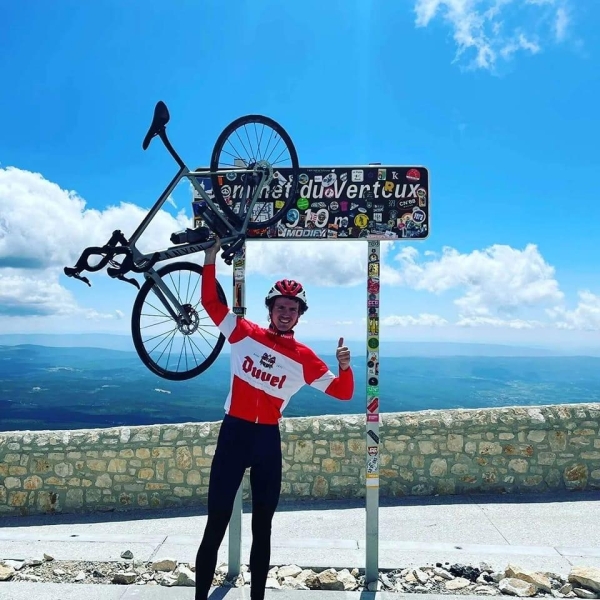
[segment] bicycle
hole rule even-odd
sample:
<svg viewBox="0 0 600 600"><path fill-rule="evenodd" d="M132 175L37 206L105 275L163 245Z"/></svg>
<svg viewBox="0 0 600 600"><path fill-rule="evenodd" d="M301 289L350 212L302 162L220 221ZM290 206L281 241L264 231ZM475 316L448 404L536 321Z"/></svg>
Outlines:
<svg viewBox="0 0 600 600"><path fill-rule="evenodd" d="M139 290L133 305L131 320L132 337L137 354L148 369L160 377L171 380L186 380L201 374L214 362L221 351L225 341L203 309L200 300L200 280L203 269L198 263L179 261L154 269L159 262L203 251L215 244L215 235L221 239L223 260L231 265L234 255L243 246L248 230L259 229L270 226L281 220L297 197L299 164L295 147L286 130L274 120L261 115L245 115L231 122L220 134L213 149L209 168L189 169L170 143L165 129L171 117L165 103L160 100L155 106L153 119L141 146L146 150L157 135L180 168L129 239L119 230L115 230L106 245L86 247L74 267L64 267L65 275L78 279L92 287L87 277L81 275L82 271L96 272L111 264L107 269L108 276L133 284ZM200 217L200 226L172 234L171 241L174 245L161 251L144 254L135 246L138 240L182 178L187 178L202 199L192 201L195 214ZM268 136L266 152L274 145L267 156L253 146L248 127L252 128L258 145ZM174 293L168 286L187 277L187 287L184 295L177 289ZM198 179L210 178L214 196L214 202ZM165 338L154 345L156 339L163 335L151 329L161 325L173 328L164 334ZM141 287L136 279L124 277L130 271L143 274L145 280ZM149 305L157 314L144 313L144 304L154 296L160 301ZM281 186L276 203L267 192L274 186ZM231 141L237 137L248 156L242 156ZM160 321L150 325L144 325L145 317L158 317ZM217 282L219 298L226 304L226 298L221 285ZM90 264L89 260L95 254L102 258L95 264ZM271 160L281 141L284 148ZM200 346L209 346L206 355ZM287 180L279 171L284 170L288 176ZM167 351L166 365L161 363ZM143 339L148 329L151 337ZM121 263L114 259L122 255ZM243 129L244 140L238 133ZM287 158L281 158L287 150Z"/></svg>

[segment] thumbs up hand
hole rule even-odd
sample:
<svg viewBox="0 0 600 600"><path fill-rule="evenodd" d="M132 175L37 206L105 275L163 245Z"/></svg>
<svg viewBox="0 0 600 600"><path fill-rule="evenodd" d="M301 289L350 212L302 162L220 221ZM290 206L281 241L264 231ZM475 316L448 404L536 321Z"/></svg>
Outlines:
<svg viewBox="0 0 600 600"><path fill-rule="evenodd" d="M347 346L344 345L344 340L342 336L339 340L338 345L336 352L336 357L338 361L340 369L345 370L349 369L350 363L350 352Z"/></svg>

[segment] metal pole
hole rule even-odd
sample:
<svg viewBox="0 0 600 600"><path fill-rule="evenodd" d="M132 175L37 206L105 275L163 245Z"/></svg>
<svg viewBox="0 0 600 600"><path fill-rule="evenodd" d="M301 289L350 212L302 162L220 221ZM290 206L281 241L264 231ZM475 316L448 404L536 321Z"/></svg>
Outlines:
<svg viewBox="0 0 600 600"><path fill-rule="evenodd" d="M243 493L243 480L237 491L229 524L228 567L228 578L232 579L238 576L241 571L241 540L243 505L242 499ZM233 261L233 313L244 318L246 313L245 302L245 277L246 247L245 243L235 255ZM244 162L239 159L235 159L233 164L237 167L241 167L245 166Z"/></svg>
<svg viewBox="0 0 600 600"><path fill-rule="evenodd" d="M367 450L366 459L366 565L365 572L366 584L376 584L379 578L378 565L378 542L379 472L379 316L380 274L380 244L378 240L368 241L367 278L367 366L366 441Z"/></svg>
<svg viewBox="0 0 600 600"><path fill-rule="evenodd" d="M229 526L228 565L228 578L232 579L238 576L241 571L241 542L242 516L243 508L242 504L243 486L243 480L237 491ZM233 261L233 312L239 316L244 317L246 312L245 303L245 255L246 247L245 243L235 255Z"/></svg>

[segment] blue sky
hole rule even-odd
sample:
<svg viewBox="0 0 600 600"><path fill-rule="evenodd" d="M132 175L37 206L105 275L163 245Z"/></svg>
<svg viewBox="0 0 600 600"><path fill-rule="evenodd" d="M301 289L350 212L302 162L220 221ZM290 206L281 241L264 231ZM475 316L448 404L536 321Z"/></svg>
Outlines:
<svg viewBox="0 0 600 600"><path fill-rule="evenodd" d="M263 113L280 122L291 135L303 165L366 164L426 165L430 174L431 233L426 241L382 242L381 340L444 340L558 346L600 346L600 282L598 278L598 189L600 120L597 115L600 88L598 68L600 4L570 0L443 0L292 2L225 0L146 2L40 0L6 4L0 9L0 115L0 332L127 332L136 289L100 274L92 275L93 288L63 277L62 266L73 264L84 246L104 243L116 227L128 235L175 172L174 163L158 143L143 153L141 143L157 99L167 102L172 116L168 134L180 153L191 165L207 165L218 133L232 120L247 113ZM311 308L297 334L306 339L365 339L366 243L342 240L313 242L248 242L247 317L265 321L262 299L273 280L286 275L301 279L308 289ZM170 233L188 224L190 191L182 182L148 234L148 250L166 247ZM229 295L231 270L219 263L220 278Z"/></svg>

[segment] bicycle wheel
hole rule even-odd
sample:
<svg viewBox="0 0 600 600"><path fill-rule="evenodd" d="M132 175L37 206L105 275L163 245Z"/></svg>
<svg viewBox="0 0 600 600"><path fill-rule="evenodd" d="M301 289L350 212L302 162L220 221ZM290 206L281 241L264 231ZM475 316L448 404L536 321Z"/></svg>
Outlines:
<svg viewBox="0 0 600 600"><path fill-rule="evenodd" d="M202 373L215 361L225 343L225 336L221 334L201 305L200 300L201 279L203 270L200 265L189 262L175 262L156 270L162 281L177 299L191 319L191 324L186 324L181 318L181 313L172 307L174 312L178 312L178 320L174 320L161 298L166 298L153 279L147 279L138 293L133 307L131 323L134 346L140 358L149 370L162 378L180 381L190 379ZM226 296L217 280L217 290L220 299L226 303Z"/></svg>
<svg viewBox="0 0 600 600"><path fill-rule="evenodd" d="M270 118L259 115L249 115L236 119L222 131L214 147L210 163L212 186L216 202L233 224L240 229L247 212L251 200L260 179L259 173L265 169L273 173L273 178L269 186L269 192L261 191L252 211L248 224L248 229L261 229L277 223L286 215L290 206L297 198L299 164L295 147L290 137L283 127ZM241 168L254 169L254 174L246 173L236 173L235 169ZM220 175L213 173L230 169L229 173Z"/></svg>

